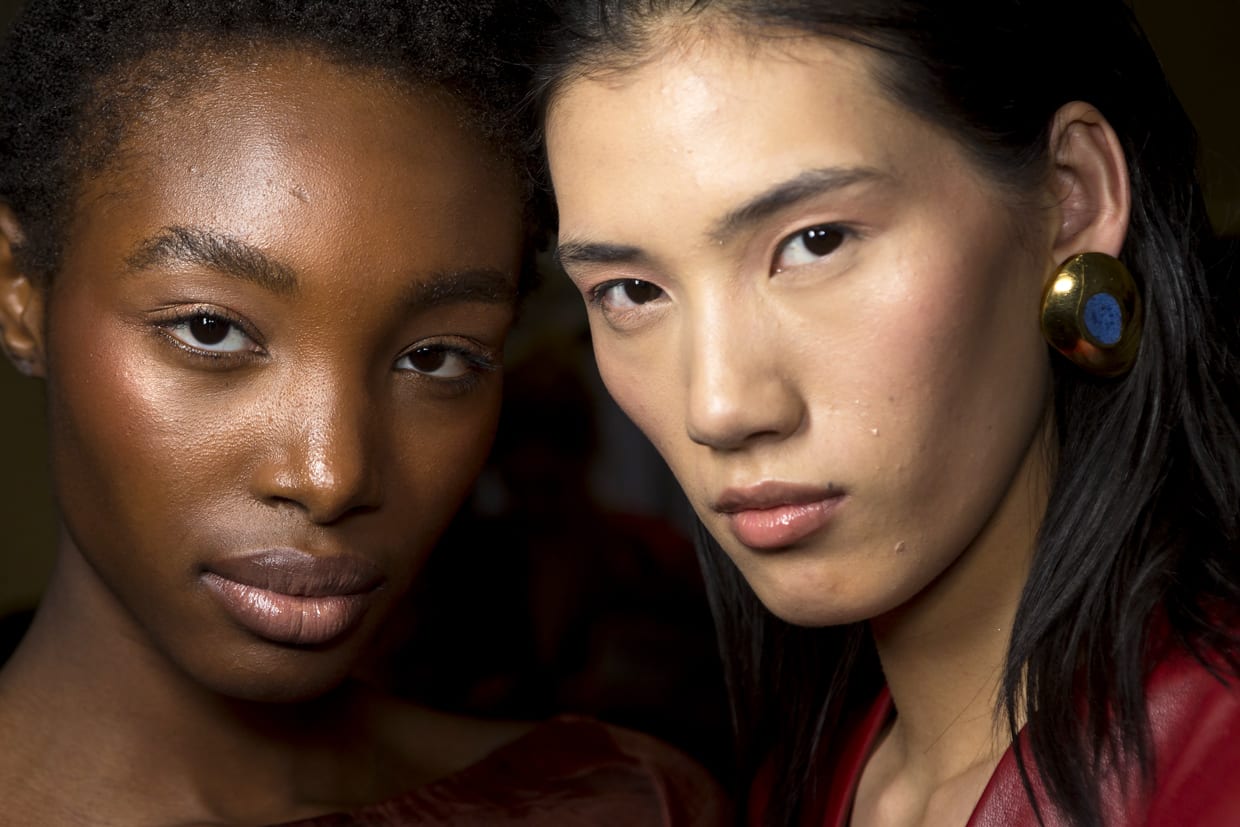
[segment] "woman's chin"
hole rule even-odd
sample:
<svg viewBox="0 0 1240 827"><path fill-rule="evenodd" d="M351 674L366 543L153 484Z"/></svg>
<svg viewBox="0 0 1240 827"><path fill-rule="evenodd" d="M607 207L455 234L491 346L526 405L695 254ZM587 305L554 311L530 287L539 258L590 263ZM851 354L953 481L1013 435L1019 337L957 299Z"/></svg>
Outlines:
<svg viewBox="0 0 1240 827"><path fill-rule="evenodd" d="M815 628L846 625L869 621L893 613L914 598L924 585L910 577L863 577L856 564L839 566L820 560L816 566L807 560L799 561L801 565L778 565L788 561L768 561L760 568L745 572L748 581L755 594L768 610L781 620L792 625Z"/></svg>
<svg viewBox="0 0 1240 827"><path fill-rule="evenodd" d="M289 647L265 647L273 651L259 652L250 651L204 663L180 664L192 680L209 691L226 698L243 702L288 704L308 702L330 693L347 681L356 661L356 653L352 651L297 649Z"/></svg>
<svg viewBox="0 0 1240 827"><path fill-rule="evenodd" d="M792 625L811 628L841 626L867 621L891 609L887 602L808 586L804 583L766 583L752 584L756 595L768 610L781 620Z"/></svg>

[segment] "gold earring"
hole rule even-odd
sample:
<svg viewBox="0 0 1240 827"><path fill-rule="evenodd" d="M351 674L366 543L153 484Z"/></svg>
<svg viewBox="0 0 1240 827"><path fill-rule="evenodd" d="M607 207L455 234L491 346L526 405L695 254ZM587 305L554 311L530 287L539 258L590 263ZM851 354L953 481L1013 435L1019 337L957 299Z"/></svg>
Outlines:
<svg viewBox="0 0 1240 827"><path fill-rule="evenodd" d="M1087 372L1103 377L1115 377L1126 373L1135 362L1142 331L1142 305L1137 287L1125 264L1107 254L1091 252L1072 257L1060 267L1043 291L1041 321L1043 334L1052 347Z"/></svg>

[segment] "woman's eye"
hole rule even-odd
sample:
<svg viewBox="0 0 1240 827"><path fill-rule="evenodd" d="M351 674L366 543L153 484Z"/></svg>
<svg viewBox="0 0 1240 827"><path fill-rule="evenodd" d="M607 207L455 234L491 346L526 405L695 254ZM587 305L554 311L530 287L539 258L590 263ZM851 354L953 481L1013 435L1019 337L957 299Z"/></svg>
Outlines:
<svg viewBox="0 0 1240 827"><path fill-rule="evenodd" d="M811 264L835 252L847 238L847 231L838 226L824 225L803 230L786 239L777 250L774 265L774 271L779 272L786 269Z"/></svg>
<svg viewBox="0 0 1240 827"><path fill-rule="evenodd" d="M168 333L189 347L214 353L234 353L250 349L250 339L233 323L220 317L207 314L200 314L174 323L167 327Z"/></svg>
<svg viewBox="0 0 1240 827"><path fill-rule="evenodd" d="M439 379L454 379L461 378L468 374L473 366L470 358L458 351L444 346L424 346L415 349L400 359L397 364L398 369L409 370Z"/></svg>
<svg viewBox="0 0 1240 827"><path fill-rule="evenodd" d="M602 286L596 293L597 299L612 310L627 310L656 300L663 295L663 290L650 282L636 279L629 279Z"/></svg>

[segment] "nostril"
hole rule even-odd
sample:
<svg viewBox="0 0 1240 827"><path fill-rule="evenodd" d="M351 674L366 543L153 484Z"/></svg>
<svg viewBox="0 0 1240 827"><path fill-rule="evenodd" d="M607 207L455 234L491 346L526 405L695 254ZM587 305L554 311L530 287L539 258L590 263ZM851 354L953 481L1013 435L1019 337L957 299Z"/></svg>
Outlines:
<svg viewBox="0 0 1240 827"><path fill-rule="evenodd" d="M353 511L374 509L380 504L382 489L379 478L380 462L369 451L364 427L344 428L338 423L328 423L327 427L314 428L304 427L272 452L268 458L255 466L252 489L256 498L270 505L294 505L316 523L330 523Z"/></svg>
<svg viewBox="0 0 1240 827"><path fill-rule="evenodd" d="M687 435L693 443L721 450L734 450L756 442L784 439L802 428L807 408L796 388L771 371L760 377L749 381L741 381L735 376L713 382L703 382L690 386L686 426Z"/></svg>

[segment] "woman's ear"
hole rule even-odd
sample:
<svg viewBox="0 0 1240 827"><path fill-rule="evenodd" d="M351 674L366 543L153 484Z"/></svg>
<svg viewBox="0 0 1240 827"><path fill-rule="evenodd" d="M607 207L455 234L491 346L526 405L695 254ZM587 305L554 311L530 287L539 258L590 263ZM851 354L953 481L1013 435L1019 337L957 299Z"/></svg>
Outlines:
<svg viewBox="0 0 1240 827"><path fill-rule="evenodd" d="M1058 216L1053 252L1057 264L1079 253L1100 252L1118 257L1127 233L1131 201L1130 185L1125 156L1117 135L1101 113L1093 106L1079 101L1064 105L1056 114L1050 138L1050 155L1054 166L1053 193Z"/></svg>
<svg viewBox="0 0 1240 827"><path fill-rule="evenodd" d="M28 376L43 376L45 372L45 353L43 341L43 315L44 293L28 274L21 271L14 257L14 249L20 246L23 240L21 228L12 210L8 205L0 204L0 348L18 371Z"/></svg>

